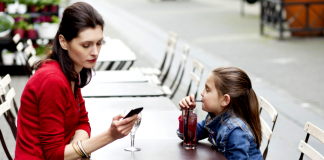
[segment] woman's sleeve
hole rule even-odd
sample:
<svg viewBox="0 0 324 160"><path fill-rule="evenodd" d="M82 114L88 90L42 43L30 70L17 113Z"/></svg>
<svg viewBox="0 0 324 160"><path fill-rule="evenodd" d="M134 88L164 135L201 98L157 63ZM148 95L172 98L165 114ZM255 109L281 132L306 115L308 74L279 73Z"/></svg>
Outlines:
<svg viewBox="0 0 324 160"><path fill-rule="evenodd" d="M89 139L91 134L91 129L88 116L88 112L86 111L85 104L85 100L82 98L81 89L79 89L80 97L79 96L80 100L80 111L79 120L77 128L77 130L81 129L87 132L89 136Z"/></svg>
<svg viewBox="0 0 324 160"><path fill-rule="evenodd" d="M244 131L239 127L238 127L234 129L233 130L233 131L229 133L227 143L227 159L230 160L245 160L249 159L248 151L249 147L250 143L249 145L248 137L247 133Z"/></svg>
<svg viewBox="0 0 324 160"><path fill-rule="evenodd" d="M38 83L43 83L39 89L38 95L39 117L39 123L40 127L39 134L40 142L44 155L47 160L53 160L64 159L64 152L65 148L64 139L64 128L65 108L68 102L68 96L66 88L62 84L66 83L64 77L58 76L54 74L49 74L43 81Z"/></svg>

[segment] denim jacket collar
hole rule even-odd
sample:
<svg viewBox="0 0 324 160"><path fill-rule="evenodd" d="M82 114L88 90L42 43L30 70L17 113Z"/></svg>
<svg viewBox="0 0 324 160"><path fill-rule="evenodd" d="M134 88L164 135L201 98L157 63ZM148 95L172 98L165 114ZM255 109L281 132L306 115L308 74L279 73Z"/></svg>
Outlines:
<svg viewBox="0 0 324 160"><path fill-rule="evenodd" d="M224 112L217 116L211 119L209 122L205 124L205 128L209 131L211 132L212 131L218 131L219 127L222 125L221 122L223 119L223 123L229 116L229 114L230 110L226 111L228 112ZM210 119L212 117L210 116L212 115L208 114L206 119Z"/></svg>

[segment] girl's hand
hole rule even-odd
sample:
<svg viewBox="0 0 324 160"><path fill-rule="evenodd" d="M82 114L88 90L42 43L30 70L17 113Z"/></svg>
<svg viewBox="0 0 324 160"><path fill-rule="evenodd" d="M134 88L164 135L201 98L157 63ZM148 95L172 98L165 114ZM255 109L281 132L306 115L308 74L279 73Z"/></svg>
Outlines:
<svg viewBox="0 0 324 160"><path fill-rule="evenodd" d="M193 94L192 94L189 96L184 98L179 102L179 106L183 109L189 108L194 109L196 107L195 98Z"/></svg>
<svg viewBox="0 0 324 160"><path fill-rule="evenodd" d="M120 114L114 117L113 116L113 120L109 129L108 128L108 133L114 140L122 138L128 135L133 127L134 124L138 118L136 114L128 118L124 119L121 119L125 116L122 114Z"/></svg>

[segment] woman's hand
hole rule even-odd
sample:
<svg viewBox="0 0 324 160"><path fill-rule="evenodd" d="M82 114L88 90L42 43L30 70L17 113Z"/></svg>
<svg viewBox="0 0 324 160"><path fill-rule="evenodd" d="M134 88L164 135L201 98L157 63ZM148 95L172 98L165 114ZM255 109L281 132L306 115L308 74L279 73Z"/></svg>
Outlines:
<svg viewBox="0 0 324 160"><path fill-rule="evenodd" d="M138 118L137 114L134 115L128 118L124 119L121 119L125 116L122 114L120 114L114 117L113 116L113 120L109 129L108 128L108 133L114 140L122 138L128 135L130 132L134 124Z"/></svg>
<svg viewBox="0 0 324 160"><path fill-rule="evenodd" d="M194 109L196 107L195 98L193 94L192 94L189 96L184 98L179 102L179 106L183 109L189 108Z"/></svg>

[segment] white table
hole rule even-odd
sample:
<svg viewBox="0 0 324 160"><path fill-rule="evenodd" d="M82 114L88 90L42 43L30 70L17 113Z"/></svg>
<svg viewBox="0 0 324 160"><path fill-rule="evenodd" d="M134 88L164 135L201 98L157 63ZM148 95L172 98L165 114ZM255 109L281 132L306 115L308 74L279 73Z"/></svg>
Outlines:
<svg viewBox="0 0 324 160"><path fill-rule="evenodd" d="M176 131L179 125L178 118L181 113L173 103L171 100L165 97L143 97L139 98L86 98L85 103L88 114L91 127L91 135L94 136L104 131L110 127L113 116L123 112L125 110L143 106L144 108L142 112L142 121L135 135L135 147L141 148L141 151L137 152L130 152L124 151L124 148L129 147L131 141L129 135L121 139L115 141L92 153L90 160L120 159L143 160L164 160L169 159L174 160L207 160L211 159L222 160L226 159L221 153L211 147L212 145L206 140L199 142L196 150L185 150L182 146L182 140L178 138Z"/></svg>
<svg viewBox="0 0 324 160"><path fill-rule="evenodd" d="M104 38L105 43L102 45L99 56L97 60L97 62L102 64L104 62L110 62L110 63L106 70L110 70L112 66L113 66L115 62L120 62L120 63L116 69L117 70L118 70L122 69L126 62L131 62L131 64L128 68L133 64L136 59L136 56L134 52L124 43L121 40L117 39L110 39L106 37L107 38Z"/></svg>
<svg viewBox="0 0 324 160"><path fill-rule="evenodd" d="M81 89L82 96L85 97L137 97L158 96L162 96L165 94L164 93L160 87L153 83L91 83Z"/></svg>
<svg viewBox="0 0 324 160"><path fill-rule="evenodd" d="M125 70L121 71L96 71L91 80L90 84L95 83L134 83L138 82L139 83L148 82L148 79L144 76L142 72L138 71L134 71Z"/></svg>

